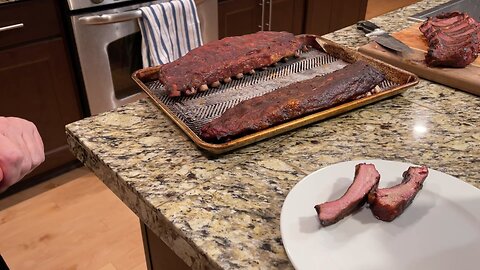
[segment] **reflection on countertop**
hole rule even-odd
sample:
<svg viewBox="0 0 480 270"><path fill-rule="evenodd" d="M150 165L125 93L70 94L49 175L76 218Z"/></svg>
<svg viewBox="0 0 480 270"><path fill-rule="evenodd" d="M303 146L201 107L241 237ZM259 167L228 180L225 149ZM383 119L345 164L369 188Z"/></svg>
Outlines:
<svg viewBox="0 0 480 270"><path fill-rule="evenodd" d="M258 143L215 158L205 155L168 119L148 100L138 101L110 112L76 122L67 126L67 138L74 154L91 169L157 235L187 263L201 265L208 269L293 269L282 245L279 221L282 204L287 194L296 183L310 173L322 167L342 161L361 159L381 159L428 165L433 169L449 174L480 188L480 157L480 98L469 94L422 79L418 84L401 95L359 109ZM371 20L389 31L405 28L412 23L406 19L410 15L447 1L424 1ZM369 42L355 27L351 26L327 35L326 38L350 47L358 47Z"/></svg>

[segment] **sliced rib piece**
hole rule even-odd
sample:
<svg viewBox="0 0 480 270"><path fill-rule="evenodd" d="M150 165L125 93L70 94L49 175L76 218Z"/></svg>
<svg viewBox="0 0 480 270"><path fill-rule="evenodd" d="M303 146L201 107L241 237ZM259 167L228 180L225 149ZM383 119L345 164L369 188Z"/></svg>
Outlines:
<svg viewBox="0 0 480 270"><path fill-rule="evenodd" d="M368 164L362 163L355 166L355 176L353 182L343 196L337 200L323 203L314 206L321 224L324 226L328 226L337 222L354 211L362 206L367 200L368 193L377 188L380 179L380 175L373 164Z"/></svg>
<svg viewBox="0 0 480 270"><path fill-rule="evenodd" d="M466 26L464 25L475 24L475 20L470 17L466 13L454 12L444 13L433 17L429 17L425 22L420 25L420 31L425 34L426 37L429 38L438 30L447 31L445 32L454 31L464 27Z"/></svg>
<svg viewBox="0 0 480 270"><path fill-rule="evenodd" d="M378 189L371 192L368 197L368 201L372 212L376 218L385 221L391 221L403 213L403 212L412 202L419 190L423 187L423 183L428 175L428 169L425 165L420 167L409 167L409 169L403 173L404 180L398 185L388 188Z"/></svg>
<svg viewBox="0 0 480 270"><path fill-rule="evenodd" d="M461 68L467 66L475 60L480 52L480 24L467 14L458 12L450 12L431 17L420 26L419 28L427 40L429 47L425 60L428 66L436 66L457 67Z"/></svg>
<svg viewBox="0 0 480 270"><path fill-rule="evenodd" d="M201 137L208 141L225 141L238 136L265 129L269 127L306 114L328 108L352 99L369 91L384 80L384 76L378 71L364 62L357 62L342 69L324 76L318 76L314 78L285 86L261 96L246 100L227 110L219 117L204 125L201 130Z"/></svg>
<svg viewBox="0 0 480 270"><path fill-rule="evenodd" d="M285 32L259 32L257 33L240 36L229 37L216 41L211 42L203 46L196 48L189 52L184 56L172 62L161 66L159 72L159 80L165 87L169 96L173 97L195 93L198 88L202 85L211 85L215 82L223 80L231 77L250 72L255 69L271 65L286 57L294 56L296 51L302 47L303 43L292 34Z"/></svg>

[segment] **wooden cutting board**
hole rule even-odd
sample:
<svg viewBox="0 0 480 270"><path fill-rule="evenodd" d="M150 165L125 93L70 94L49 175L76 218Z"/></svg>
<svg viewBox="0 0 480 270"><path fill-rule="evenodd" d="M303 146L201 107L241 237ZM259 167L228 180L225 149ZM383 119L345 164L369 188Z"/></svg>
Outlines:
<svg viewBox="0 0 480 270"><path fill-rule="evenodd" d="M420 77L474 94L480 96L480 56L471 64L464 68L448 68L428 67L424 60L428 47L427 42L418 28L420 24L415 24L391 35L400 40L412 48L413 52L409 55L403 56L390 51L373 42L367 44L359 48L360 52L414 73Z"/></svg>

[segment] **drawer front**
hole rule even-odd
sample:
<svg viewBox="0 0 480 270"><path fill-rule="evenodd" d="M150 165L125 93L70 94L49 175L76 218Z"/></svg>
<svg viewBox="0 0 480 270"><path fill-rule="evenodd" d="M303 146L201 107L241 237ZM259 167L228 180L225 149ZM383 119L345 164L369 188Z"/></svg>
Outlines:
<svg viewBox="0 0 480 270"><path fill-rule="evenodd" d="M60 34L60 22L54 0L27 0L23 1L0 5L0 48L8 47L14 45L50 37L56 36Z"/></svg>

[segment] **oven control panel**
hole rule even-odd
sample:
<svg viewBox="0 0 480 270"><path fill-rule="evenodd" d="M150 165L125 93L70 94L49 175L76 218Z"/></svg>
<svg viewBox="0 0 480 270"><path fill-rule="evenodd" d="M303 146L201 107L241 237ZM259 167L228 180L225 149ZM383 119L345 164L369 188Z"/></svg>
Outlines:
<svg viewBox="0 0 480 270"><path fill-rule="evenodd" d="M92 7L101 6L113 4L121 2L135 2L135 0L92 0L88 1L84 0L67 0L69 8L71 11Z"/></svg>

